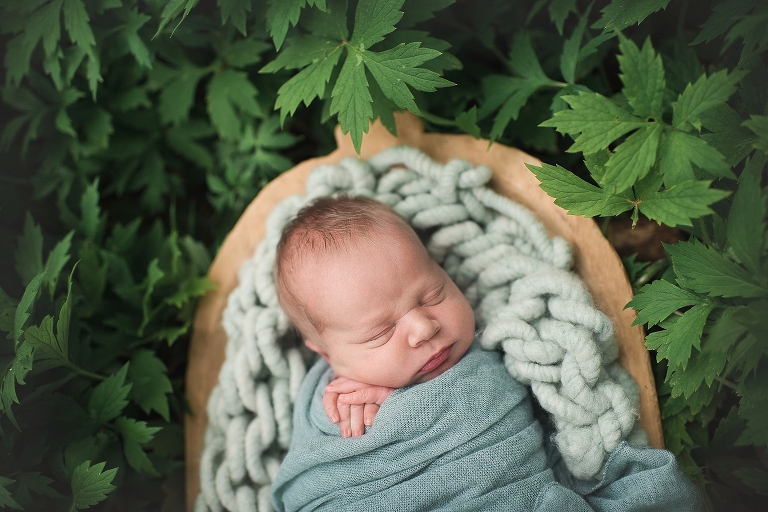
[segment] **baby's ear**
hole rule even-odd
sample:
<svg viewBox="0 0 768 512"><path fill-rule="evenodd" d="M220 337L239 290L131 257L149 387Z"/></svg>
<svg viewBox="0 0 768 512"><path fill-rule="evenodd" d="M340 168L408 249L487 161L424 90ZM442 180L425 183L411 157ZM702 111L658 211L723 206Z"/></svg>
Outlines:
<svg viewBox="0 0 768 512"><path fill-rule="evenodd" d="M304 339L305 344L309 349L318 354L322 357L330 364L329 357L325 351L317 344L308 339Z"/></svg>

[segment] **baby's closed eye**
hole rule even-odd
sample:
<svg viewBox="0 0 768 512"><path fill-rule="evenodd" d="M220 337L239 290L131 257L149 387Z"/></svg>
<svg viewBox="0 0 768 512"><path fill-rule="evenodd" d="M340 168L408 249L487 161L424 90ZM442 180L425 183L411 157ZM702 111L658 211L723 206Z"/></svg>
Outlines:
<svg viewBox="0 0 768 512"><path fill-rule="evenodd" d="M394 324L386 327L370 338L363 343L370 344L382 344L386 342L391 336L394 331L396 326Z"/></svg>
<svg viewBox="0 0 768 512"><path fill-rule="evenodd" d="M439 304L445 297L444 290L444 286L440 286L440 287L432 291L422 298L421 302L421 306L431 306Z"/></svg>

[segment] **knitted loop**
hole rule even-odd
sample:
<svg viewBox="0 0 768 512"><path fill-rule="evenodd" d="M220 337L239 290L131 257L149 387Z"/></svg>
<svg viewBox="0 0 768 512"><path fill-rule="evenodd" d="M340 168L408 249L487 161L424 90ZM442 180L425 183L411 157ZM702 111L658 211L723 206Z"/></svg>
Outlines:
<svg viewBox="0 0 768 512"><path fill-rule="evenodd" d="M593 306L588 292L579 279L568 270L572 261L569 247L561 238L551 238L530 211L485 187L492 171L456 159L441 166L413 147L395 147L373 156L367 163L347 157L337 165L321 165L308 176L305 196L290 196L275 207L266 221L266 235L254 254L238 271L240 283L229 297L222 321L228 340L225 362L207 408L209 420L200 466L201 492L195 504L195 511L235 510L245 512L271 510L270 487L291 439L293 405L312 356L298 348L285 316L277 304L273 274L275 249L283 227L312 197L340 193L370 196L388 204L416 228L433 231L426 244L432 257L443 265L473 306L483 348L504 351L504 363L511 376L530 386L533 394L551 417L557 430L554 439L570 471L580 479L598 476L609 452L623 439L642 444L646 439L636 426L638 389L631 377L614 362L618 354L610 321Z"/></svg>

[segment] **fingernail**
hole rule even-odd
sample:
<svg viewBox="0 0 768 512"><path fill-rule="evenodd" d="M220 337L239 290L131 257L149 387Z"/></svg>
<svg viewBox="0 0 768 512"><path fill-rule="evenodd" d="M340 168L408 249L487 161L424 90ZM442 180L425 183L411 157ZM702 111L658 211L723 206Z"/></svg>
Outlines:
<svg viewBox="0 0 768 512"><path fill-rule="evenodd" d="M373 422L373 419L371 418L365 418L365 422L364 420L365 425L370 426L372 426Z"/></svg>

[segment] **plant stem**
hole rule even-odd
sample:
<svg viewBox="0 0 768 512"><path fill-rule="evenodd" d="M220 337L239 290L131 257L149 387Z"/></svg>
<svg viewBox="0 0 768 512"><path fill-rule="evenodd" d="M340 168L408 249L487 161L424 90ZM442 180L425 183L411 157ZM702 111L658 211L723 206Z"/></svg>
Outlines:
<svg viewBox="0 0 768 512"><path fill-rule="evenodd" d="M72 370L79 375L90 378L96 380L103 381L107 379L107 377L102 375L91 372L83 369L79 367L73 363L68 363L67 366Z"/></svg>
<svg viewBox="0 0 768 512"><path fill-rule="evenodd" d="M641 286L645 284L651 280L659 271L665 267L667 263L667 259L659 259L650 264L641 275L637 278L635 282L635 286Z"/></svg>
<svg viewBox="0 0 768 512"><path fill-rule="evenodd" d="M733 383L726 379L717 375L713 378L721 384L735 391L737 390L737 386Z"/></svg>
<svg viewBox="0 0 768 512"><path fill-rule="evenodd" d="M422 110L422 117L428 121L438 125L455 127L456 125L455 121L438 116Z"/></svg>

